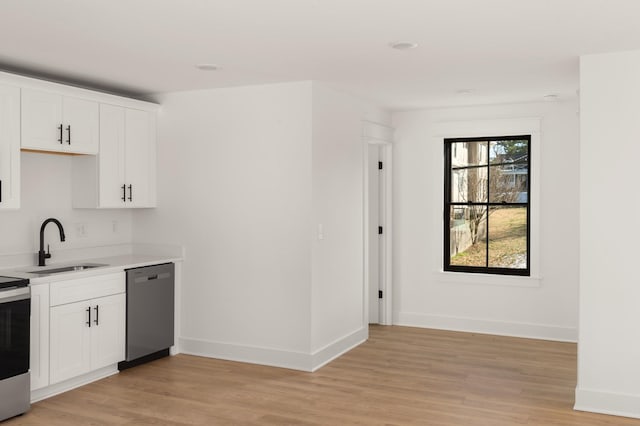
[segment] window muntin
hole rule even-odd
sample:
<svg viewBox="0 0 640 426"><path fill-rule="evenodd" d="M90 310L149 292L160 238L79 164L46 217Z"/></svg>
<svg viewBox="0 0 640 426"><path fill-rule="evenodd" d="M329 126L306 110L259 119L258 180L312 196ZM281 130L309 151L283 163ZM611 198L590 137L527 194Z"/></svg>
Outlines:
<svg viewBox="0 0 640 426"><path fill-rule="evenodd" d="M445 139L445 195L444 246L444 270L449 271L489 273L511 275L530 275L530 195L530 171L531 135L517 136Z"/></svg>

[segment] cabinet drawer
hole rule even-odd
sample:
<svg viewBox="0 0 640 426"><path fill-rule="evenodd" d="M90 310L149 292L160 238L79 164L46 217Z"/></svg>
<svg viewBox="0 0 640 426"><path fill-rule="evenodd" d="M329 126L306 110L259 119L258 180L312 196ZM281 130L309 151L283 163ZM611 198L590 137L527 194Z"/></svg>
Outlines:
<svg viewBox="0 0 640 426"><path fill-rule="evenodd" d="M76 302L115 294L124 293L126 289L124 272L114 273L70 280L51 283L50 292L50 306L54 306Z"/></svg>

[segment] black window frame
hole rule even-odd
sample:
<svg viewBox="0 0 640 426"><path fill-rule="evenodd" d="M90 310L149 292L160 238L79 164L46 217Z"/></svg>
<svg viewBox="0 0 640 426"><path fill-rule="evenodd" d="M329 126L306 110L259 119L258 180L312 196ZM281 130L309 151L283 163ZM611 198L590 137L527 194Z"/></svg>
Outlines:
<svg viewBox="0 0 640 426"><path fill-rule="evenodd" d="M444 231L443 270L451 272L474 273L521 276L530 276L531 270L531 160L531 135L523 135L446 138L444 140L444 208L443 212L444 222ZM483 142L504 141L507 140L527 140L527 202L490 202L490 197L488 193L486 202L452 202L451 178L453 169L452 164L452 147L454 143L469 142ZM527 253L526 268L516 268L494 267L488 266L489 250L489 227L488 212L491 207L506 207L504 206L526 207L526 218L527 222L526 237L526 247ZM452 207L461 206L475 206L483 206L487 207L486 240L487 253L486 255L487 261L484 266L473 266L451 265L450 241L451 237L450 230L451 220L450 213ZM491 166L496 166L487 158L487 165L473 165L474 168L487 167L487 181L489 181ZM458 170L471 167L457 167Z"/></svg>

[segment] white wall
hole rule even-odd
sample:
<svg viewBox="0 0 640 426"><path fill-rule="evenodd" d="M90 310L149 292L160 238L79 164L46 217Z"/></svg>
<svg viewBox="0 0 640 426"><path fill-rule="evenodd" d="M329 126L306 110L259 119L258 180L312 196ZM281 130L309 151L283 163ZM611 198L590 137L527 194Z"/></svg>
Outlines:
<svg viewBox="0 0 640 426"><path fill-rule="evenodd" d="M364 211L363 182L364 174L362 128L362 119L365 114L364 104L347 95L326 88L314 82L313 89L313 138L312 163L313 223L322 227L322 240L317 234L312 236L312 338L311 349L314 353L348 336L352 336L349 347L364 340L368 334L364 321L363 304L364 257L363 244Z"/></svg>
<svg viewBox="0 0 640 426"><path fill-rule="evenodd" d="M140 242L183 244L187 250L183 267L182 324L181 336L188 351L213 353L221 357L230 351L237 357L242 348L251 347L281 355L307 353L309 349L311 257L309 234L311 219L311 83L296 83L168 94L161 99L162 109L159 118L158 165L158 209L136 212L134 219L134 240Z"/></svg>
<svg viewBox="0 0 640 426"><path fill-rule="evenodd" d="M270 85L167 94L161 98L162 108L159 119L158 172L158 209L134 212L134 242L181 244L187 249L183 276L181 350L209 356L308 370L314 369L366 338L366 329L363 325L363 157L360 121L364 116L378 120L384 114L355 100L309 82ZM318 240L318 224L324 224L324 240Z"/></svg>
<svg viewBox="0 0 640 426"><path fill-rule="evenodd" d="M66 230L66 242L60 243L57 227L52 224L48 225L45 234L45 243L50 244L52 256L47 262L59 261L61 252L72 249L131 243L131 212L126 210L91 210L71 209L71 156L22 152L21 157L21 209L12 211L0 210L0 255L11 255L25 253L34 253L33 261L36 265L39 242L39 232L42 221L49 217L54 217L60 220ZM80 237L76 227L83 225L87 236ZM116 224L114 233L114 221Z"/></svg>
<svg viewBox="0 0 640 426"><path fill-rule="evenodd" d="M637 223L637 213L640 209L638 194L638 168L636 161L640 154L640 51L581 57L581 179L580 202L581 219L580 230L580 330L578 350L578 386L576 390L576 409L640 417L640 280L638 276L638 244L640 233Z"/></svg>
<svg viewBox="0 0 640 426"><path fill-rule="evenodd" d="M398 113L394 115L395 134L394 149L394 258L394 323L408 325L562 340L576 340L579 257L578 228L578 155L579 151L577 101L455 108ZM536 117L541 118L538 175L539 194L532 194L532 203L539 202L540 227L531 231L540 243L539 258L531 261L540 264L535 278L509 278L468 274L442 273L443 147L440 129L484 127L492 129L493 123L517 122ZM532 163L532 174L537 171L536 165ZM458 136L466 136L463 129Z"/></svg>

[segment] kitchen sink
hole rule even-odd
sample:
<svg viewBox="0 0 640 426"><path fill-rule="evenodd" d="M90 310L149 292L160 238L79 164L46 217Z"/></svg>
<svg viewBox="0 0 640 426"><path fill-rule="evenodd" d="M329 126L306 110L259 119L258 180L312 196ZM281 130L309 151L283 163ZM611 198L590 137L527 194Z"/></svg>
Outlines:
<svg viewBox="0 0 640 426"><path fill-rule="evenodd" d="M78 271L105 266L109 266L105 264L89 263L84 263L86 264L81 264L49 269L42 269L27 271L28 273L35 274L44 275L60 273Z"/></svg>

